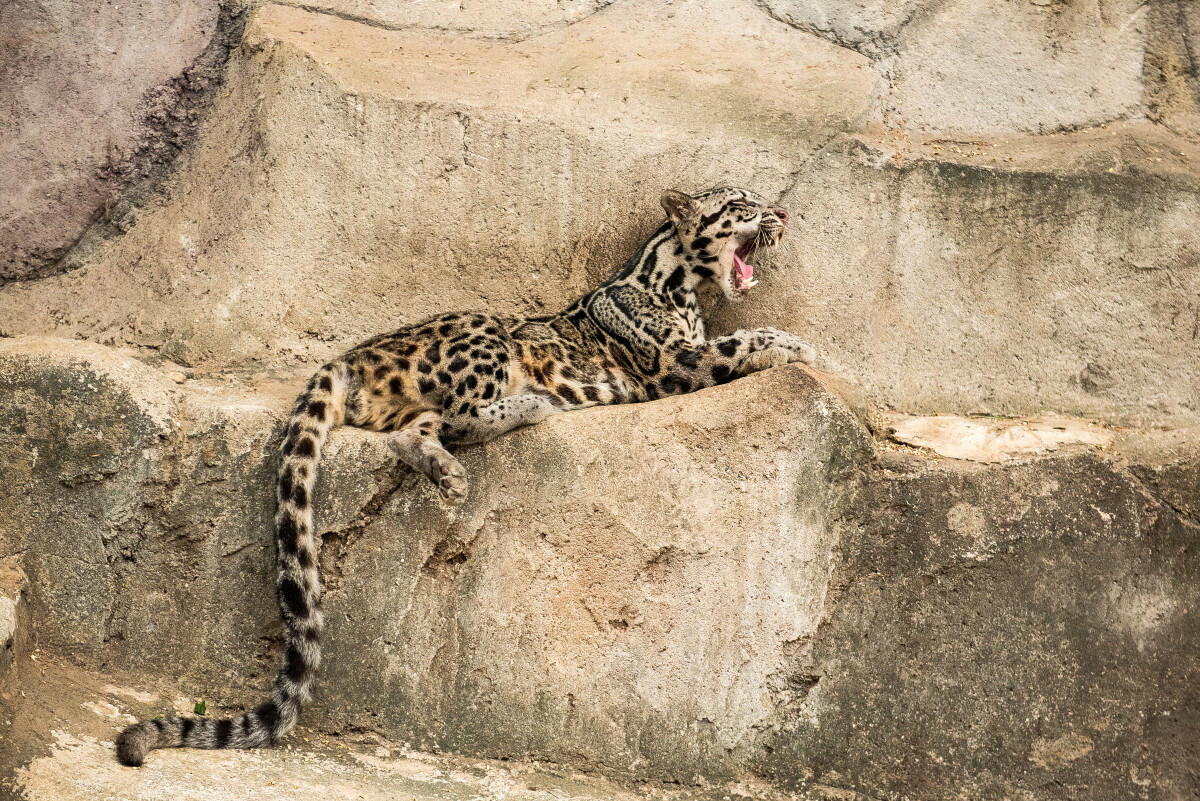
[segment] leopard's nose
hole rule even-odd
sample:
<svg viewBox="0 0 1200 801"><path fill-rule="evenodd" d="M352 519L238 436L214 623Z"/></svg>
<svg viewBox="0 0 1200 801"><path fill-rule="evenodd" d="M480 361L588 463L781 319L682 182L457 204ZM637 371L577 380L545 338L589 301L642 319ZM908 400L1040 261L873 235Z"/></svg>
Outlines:
<svg viewBox="0 0 1200 801"><path fill-rule="evenodd" d="M773 213L785 224L789 221L789 215L787 211L780 207L772 209Z"/></svg>

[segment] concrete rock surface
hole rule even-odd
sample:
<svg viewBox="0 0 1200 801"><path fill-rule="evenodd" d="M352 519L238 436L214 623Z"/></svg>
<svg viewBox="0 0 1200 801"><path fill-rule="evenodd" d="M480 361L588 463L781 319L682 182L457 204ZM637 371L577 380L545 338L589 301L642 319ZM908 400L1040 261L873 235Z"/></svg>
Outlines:
<svg viewBox="0 0 1200 801"><path fill-rule="evenodd" d="M4 104L15 186L0 203L0 444L0 793L29 799L332 796L897 799L1193 798L1198 790L1197 536L1200 531L1200 272L1200 96L1195 59L1200 22L1187 0L1028 3L745 0L412 3L321 0L315 3L104 6L94 26L71 26L65 6L5 5ZM185 713L197 697L221 714L258 702L276 668L279 624L272 588L271 487L281 416L312 367L363 337L457 307L532 314L558 308L618 268L660 218L659 192L729 183L756 187L794 212L784 244L759 258L760 286L744 304L712 300L714 333L762 324L791 329L818 345L820 371L786 367L682 398L566 415L459 454L474 482L466 504L449 510L371 434L340 429L328 444L316 493L329 626L323 668L292 751L234 754L156 753L141 773L108 761L109 742L129 716ZM506 760L473 767L411 748Z"/></svg>
<svg viewBox="0 0 1200 801"><path fill-rule="evenodd" d="M208 86L219 80L229 45L235 3L215 0L132 0L81 5L72 2L17 0L0 7L0 28L4 31L0 57L0 285L9 280L39 277L59 270L58 262L96 220L110 218L119 202L118 190L169 165L196 126Z"/></svg>
<svg viewBox="0 0 1200 801"><path fill-rule="evenodd" d="M200 801L293 801L297 799L342 798L369 801L477 801L482 798L521 801L778 801L796 798L756 782L681 788L658 784L622 785L560 766L470 759L417 751L373 733L333 737L308 729L298 729L285 747L255 751L161 751L152 772L122 767L114 758L110 729L166 705L190 709L194 702L159 682L152 692L139 676L137 687L123 686L109 674L102 676L79 670L39 651L21 685L24 695L0 689L6 711L24 723L20 738L4 743L27 755L27 763L11 774L0 776L0 797L42 801L172 801L181 797ZM841 798L834 789L814 788L805 801L834 801Z"/></svg>
<svg viewBox="0 0 1200 801"><path fill-rule="evenodd" d="M935 131L942 135L981 135L1020 132L1046 133L1141 117L1145 90L1143 62L1148 51L1159 52L1164 46L1147 39L1149 5L1135 0L1100 0L1083 3L1062 3L1049 0L1004 4L982 0L764 0L764 6L777 18L870 56L882 78L872 117L890 128ZM1165 21L1162 28L1187 33L1188 26Z"/></svg>
<svg viewBox="0 0 1200 801"><path fill-rule="evenodd" d="M749 379L714 392L709 404L683 399L562 416L519 436L460 452L475 483L465 506L447 513L426 485L395 466L380 437L343 429L331 441L316 493L329 501L320 507L329 627L326 701L311 714L335 730L372 720L417 741L473 752L590 754L589 765L654 776L661 768L637 769L638 762L670 760L669 769L688 779L748 736L771 713L769 686L781 643L811 634L818 623L843 492L835 479L867 445L856 421L806 373L786 370L785 382ZM31 450L13 469L2 506L11 513L6 536L30 573L39 644L92 666L168 673L187 663L228 692L260 691L274 661L269 437L273 422L260 397L244 404L139 376L148 391L133 390L128 360L91 345L47 360L42 342L13 341L4 351L10 437ZM77 494L63 512L62 493ZM112 431L116 448L97 435Z"/></svg>
<svg viewBox="0 0 1200 801"><path fill-rule="evenodd" d="M681 398L565 415L460 454L474 482L463 507L443 508L426 482L398 468L377 435L339 429L330 441L316 492L328 626L321 678L304 722L324 732L376 731L419 748L561 763L627 781L706 782L761 781L790 792L829 786L873 797L1012 797L1055 782L1117 800L1146 787L1183 797L1194 788L1196 618L1200 582L1190 552L1200 527L1186 499L1200 477L1195 431L1161 432L1162 441L1061 442L1041 457L982 467L872 440L870 411L845 404L833 383L801 368L782 368ZM172 377L173 365L150 367L111 349L56 340L12 339L3 344L4 452L27 448L0 494L5 540L27 574L38 646L86 670L130 677L172 676L181 692L222 710L255 703L274 670L278 620L271 591L271 450L291 386L242 387Z"/></svg>
<svg viewBox="0 0 1200 801"><path fill-rule="evenodd" d="M981 413L1030 416L1049 409L1139 425L1170 419L1195 421L1200 413L1200 364L1195 358L1200 336L1200 231L1194 223L1200 216L1200 150L1140 126L1114 126L1085 134L997 139L989 142L923 141L884 135L858 135L834 141L807 163L783 201L795 213L789 234L771 258L760 296L715 315L716 328L782 324L821 344L821 365L860 384L876 402L912 413Z"/></svg>
<svg viewBox="0 0 1200 801"><path fill-rule="evenodd" d="M1041 133L1078 128L1141 116L1146 4L1133 0L1102 0L1085 3L995 3L990 0L955 0L902 31L894 60L883 64L890 77L890 90L878 112L889 125L965 135L1020 131Z"/></svg>
<svg viewBox="0 0 1200 801"><path fill-rule="evenodd" d="M765 15L754 6L638 0L523 39L475 38L422 28L396 30L274 4L255 13L206 128L162 199L141 209L127 235L89 238L73 252L70 273L0 289L0 332L77 337L159 353L202 374L298 369L329 357L362 337L453 308L535 313L560 307L619 267L661 216L655 199L666 186L751 184L797 212L782 248L760 257L762 284L747 304L715 303L718 330L765 324L788 328L821 343L822 366L865 386L873 401L918 413L1039 414L1047 409L1133 424L1197 422L1200 381L1196 359L1200 191L1197 146L1162 127L1138 121L1075 134L948 140L865 127L878 79L867 58ZM712 21L735 10L741 26L732 39Z"/></svg>

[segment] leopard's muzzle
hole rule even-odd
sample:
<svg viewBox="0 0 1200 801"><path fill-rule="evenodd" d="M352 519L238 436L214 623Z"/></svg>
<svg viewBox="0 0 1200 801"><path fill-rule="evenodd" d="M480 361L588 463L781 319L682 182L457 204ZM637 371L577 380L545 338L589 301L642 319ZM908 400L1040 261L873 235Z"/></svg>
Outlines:
<svg viewBox="0 0 1200 801"><path fill-rule="evenodd" d="M753 277L754 267L748 261L760 247L775 247L781 240L790 215L785 209L775 207L762 214L759 227L756 234L735 250L732 280L734 291L744 294L757 284L757 280Z"/></svg>

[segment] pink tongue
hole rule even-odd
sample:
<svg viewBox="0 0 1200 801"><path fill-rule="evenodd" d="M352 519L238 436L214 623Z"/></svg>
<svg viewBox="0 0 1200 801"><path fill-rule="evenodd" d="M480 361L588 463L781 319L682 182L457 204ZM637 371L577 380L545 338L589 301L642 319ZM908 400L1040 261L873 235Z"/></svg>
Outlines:
<svg viewBox="0 0 1200 801"><path fill-rule="evenodd" d="M738 276L744 282L750 280L753 275L753 266L745 262L735 253L734 256L734 266Z"/></svg>

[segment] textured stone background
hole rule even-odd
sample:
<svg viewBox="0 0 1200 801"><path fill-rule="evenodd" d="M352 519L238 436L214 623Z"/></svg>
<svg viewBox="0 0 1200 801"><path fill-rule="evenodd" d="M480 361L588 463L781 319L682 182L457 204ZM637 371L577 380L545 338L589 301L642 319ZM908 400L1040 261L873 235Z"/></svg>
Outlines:
<svg viewBox="0 0 1200 801"><path fill-rule="evenodd" d="M1188 799L1200 791L1197 588L1200 478L1200 14L1192 2L911 0L518 2L124 3L88 8L17 1L0 7L0 631L0 792L33 798L177 798L180 786L87 769L127 714L158 714L199 696L224 711L255 703L274 668L279 625L271 591L270 479L281 416L312 367L366 335L453 308L551 311L611 272L657 223L659 191L735 182L779 198L794 214L784 245L762 260L760 287L741 305L713 299L714 329L777 324L816 343L820 369L784 368L684 398L571 414L460 454L474 481L467 504L448 511L369 434L335 431L317 490L330 623L326 659L305 723L336 744L370 736L391 760L397 744L684 786L715 797ZM956 415L992 437L985 462L948 458L959 443L894 435L893 426L957 432ZM1027 418L1055 419L1074 415L1055 448L1014 452ZM155 754L171 778L220 769L222 756ZM288 763L237 763L253 775L278 776ZM455 785L426 797L466 798L483 791ZM378 778L328 786L378 792Z"/></svg>
<svg viewBox="0 0 1200 801"><path fill-rule="evenodd" d="M137 0L80 4L51 0L47 2L8 2L0 10L0 189L0 285L10 280L34 278L61 270L61 259L94 222L121 231L129 222L123 219L130 202L139 198L171 164L194 132L215 83L219 81L230 49L240 36L240 5L207 0Z"/></svg>
<svg viewBox="0 0 1200 801"><path fill-rule="evenodd" d="M608 273L656 222L658 193L668 185L751 184L797 210L793 234L763 263L763 289L750 304L716 304L719 326L781 324L823 343L821 365L864 386L876 401L914 412L1029 414L1051 409L1132 424L1197 420L1200 236L1194 103L1193 12L1117 3L1021 5L1006 27L965 23L971 4L883 4L767 5L639 0L599 8L524 6L501 32L477 16L493 6L442 9L439 24L388 15L432 13L441 6L403 3L313 13L275 4L235 17L248 27L203 131L158 192L137 206L127 199L56 263L57 275L0 288L0 333L73 337L160 354L203 375L306 369L366 335L452 307L537 312L563 304ZM1045 124L994 122L962 105L971 103ZM910 41L940 42L953 52L909 51ZM1090 105L1066 121L1048 121L1073 109L1065 95ZM946 32L987 30L987 46ZM929 103L947 117L893 111ZM993 77L993 89L967 81L972 69ZM49 197L16 176L23 193ZM45 236L66 229L40 221ZM716 23L736 18L734 33Z"/></svg>

